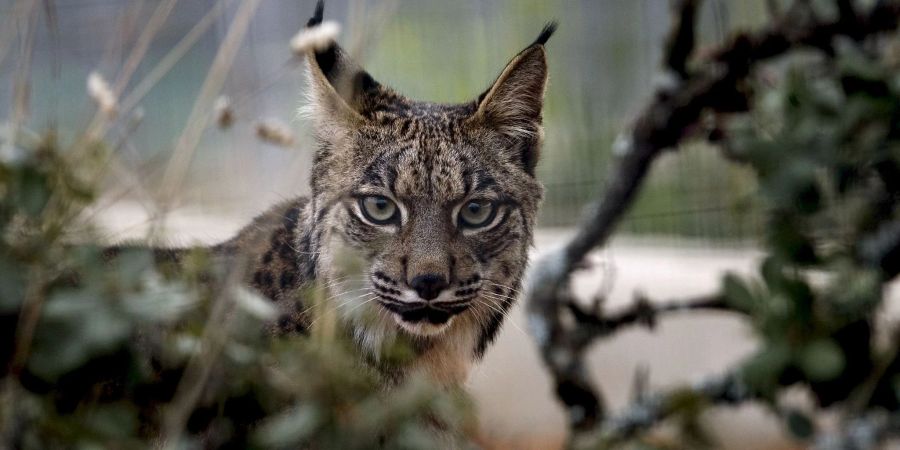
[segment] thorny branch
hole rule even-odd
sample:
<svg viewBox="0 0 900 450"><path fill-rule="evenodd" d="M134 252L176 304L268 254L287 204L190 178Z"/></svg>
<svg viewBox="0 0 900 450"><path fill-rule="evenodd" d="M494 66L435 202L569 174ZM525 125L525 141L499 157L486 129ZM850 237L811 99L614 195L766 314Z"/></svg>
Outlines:
<svg viewBox="0 0 900 450"><path fill-rule="evenodd" d="M648 305L641 306L623 316L588 318L571 307L575 303L569 288L569 278L591 250L604 244L635 198L652 163L665 150L675 147L695 130L703 112L722 113L746 111L748 99L741 84L758 63L783 54L796 47L814 47L830 52L834 37L843 36L858 40L870 35L896 28L900 14L900 0L880 0L865 14L850 8L847 14L826 22L810 14L803 18L793 13L803 8L804 2L798 1L778 20L768 27L754 33L738 34L692 71L689 64L694 44L694 22L699 0L680 0L673 3L672 26L664 57L664 77L652 99L628 131L618 139L615 150L620 159L601 199L593 207L575 236L561 249L538 260L532 269L527 296L529 324L544 361L555 379L557 396L568 409L572 430L583 432L609 426L610 420L605 418L604 403L589 377L583 363L582 353L592 340L610 334L623 325L640 321L641 317L655 317L647 309L667 309ZM571 326L562 321L563 308L568 308L577 318ZM728 309L716 300L711 304L696 306ZM665 415L658 409L651 417L657 420Z"/></svg>
<svg viewBox="0 0 900 450"><path fill-rule="evenodd" d="M689 397L707 402L721 404L735 404L752 398L752 393L744 384L739 377L733 374L726 374L701 381L686 389L679 389L643 396L634 401L627 409L617 414L605 418L601 426L579 437L574 444L579 448L616 448L616 444L632 437L666 417L679 403L687 401Z"/></svg>
<svg viewBox="0 0 900 450"><path fill-rule="evenodd" d="M577 322L580 338L586 346L591 341L614 333L624 326L633 325L642 325L651 329L655 328L657 317L662 314L674 313L697 310L714 310L733 311L722 296L715 295L688 300L661 304L655 304L642 295L638 295L631 307L613 314L599 314L586 310L577 303L573 302L565 304Z"/></svg>

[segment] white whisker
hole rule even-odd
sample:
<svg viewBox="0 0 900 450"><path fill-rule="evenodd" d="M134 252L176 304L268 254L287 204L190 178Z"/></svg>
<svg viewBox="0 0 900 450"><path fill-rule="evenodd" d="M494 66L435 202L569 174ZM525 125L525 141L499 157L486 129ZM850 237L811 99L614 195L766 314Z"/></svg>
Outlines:
<svg viewBox="0 0 900 450"><path fill-rule="evenodd" d="M372 297L367 299L359 304L355 306L346 312L348 316L354 311L378 298L377 294L372 294L371 293Z"/></svg>
<svg viewBox="0 0 900 450"><path fill-rule="evenodd" d="M519 296L512 296L508 295L498 294L488 292L484 292L479 295L481 295L493 299L503 301L508 300L514 302L518 300Z"/></svg>
<svg viewBox="0 0 900 450"><path fill-rule="evenodd" d="M328 304L333 300L345 295L348 294L371 289L368 287L364 287L358 289L343 291L339 293L331 295L322 301L323 304ZM314 304L309 306L300 312L301 315L308 312L318 305Z"/></svg>
<svg viewBox="0 0 900 450"><path fill-rule="evenodd" d="M371 293L364 294L349 300L331 309L334 311L336 311L352 302L357 301L370 295L374 295ZM323 316L321 315L315 319L309 324L309 328ZM369 299L365 301L362 303L365 304L373 299Z"/></svg>
<svg viewBox="0 0 900 450"><path fill-rule="evenodd" d="M490 279L485 278L481 281L490 283L492 285L500 287L508 290L516 294L520 294L522 293L518 290L509 286L504 285L496 282Z"/></svg>
<svg viewBox="0 0 900 450"><path fill-rule="evenodd" d="M479 302L494 311L500 314L509 322L520 332L527 337L528 335L512 318L510 314L512 309L503 310L497 306L489 303L478 297L474 299Z"/></svg>

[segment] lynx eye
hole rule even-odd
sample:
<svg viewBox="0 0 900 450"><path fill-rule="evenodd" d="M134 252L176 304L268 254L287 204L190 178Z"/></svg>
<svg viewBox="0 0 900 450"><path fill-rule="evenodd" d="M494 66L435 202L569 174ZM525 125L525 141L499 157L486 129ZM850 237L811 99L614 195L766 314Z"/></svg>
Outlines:
<svg viewBox="0 0 900 450"><path fill-rule="evenodd" d="M397 205L391 200L382 196L366 196L359 199L360 208L366 219L378 225L385 225L396 221L399 215Z"/></svg>
<svg viewBox="0 0 900 450"><path fill-rule="evenodd" d="M484 227L489 224L494 217L496 212L496 208L493 202L486 200L472 200L465 203L458 213L458 219L461 226L472 228Z"/></svg>

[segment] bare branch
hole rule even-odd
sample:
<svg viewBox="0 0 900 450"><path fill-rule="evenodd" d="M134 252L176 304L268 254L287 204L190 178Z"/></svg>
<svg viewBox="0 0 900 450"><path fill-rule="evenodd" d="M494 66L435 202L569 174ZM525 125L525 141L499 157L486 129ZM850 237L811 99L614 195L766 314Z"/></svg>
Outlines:
<svg viewBox="0 0 900 450"><path fill-rule="evenodd" d="M721 295L711 295L683 301L678 301L661 304L655 304L642 295L637 295L633 305L627 309L611 315L597 315L589 313L576 303L571 302L566 305L577 321L585 338L590 340L616 333L620 328L631 325L642 325L654 330L659 315L663 314L702 310L714 310L738 312L729 306Z"/></svg>
<svg viewBox="0 0 900 450"><path fill-rule="evenodd" d="M754 398L754 394L736 374L729 373L698 382L693 386L644 396L628 405L625 409L607 417L599 428L576 439L574 448L618 448L617 444L634 436L646 429L656 425L679 411L678 405L688 398L695 398L707 404L722 405L736 404Z"/></svg>
<svg viewBox="0 0 900 450"><path fill-rule="evenodd" d="M885 1L867 15L849 23L845 19L802 28L792 28L788 26L770 28L754 34L739 34L727 45L717 52L705 70L674 86L661 86L654 99L637 119L634 126L620 141L621 158L611 183L577 234L565 248L564 264L569 268L579 261L593 248L605 242L614 227L635 196L651 163L660 152L678 144L706 109L718 112L730 112L746 110L746 95L739 90L738 83L748 75L752 67L760 62L783 54L795 45L828 48L834 37L851 33L859 27L871 35L896 28L900 9L900 1Z"/></svg>
<svg viewBox="0 0 900 450"><path fill-rule="evenodd" d="M590 429L604 414L604 402L590 380L579 353L589 340L564 329L559 317L560 300L568 297L567 288L569 274L579 265L588 251L605 238L633 198L655 154L662 148L650 144L643 133L652 132L650 125L656 119L665 119L666 111L658 111L653 103L639 120L632 135L641 139L630 139L625 145L628 151L620 163L618 176L592 214L594 225L589 222L562 252L547 256L536 264L530 289L528 306L532 333L541 349L544 360L551 368L556 382L557 395L569 409L571 426L577 430ZM694 27L693 15L696 11L697 1L680 1L680 7L684 10L675 14L670 35L669 53L664 59L669 67L683 67L693 47L693 30L681 31L684 26ZM674 91L678 86L661 87L665 92ZM663 95L657 95L658 102L664 104ZM690 20L684 21L685 16L690 16Z"/></svg>
<svg viewBox="0 0 900 450"><path fill-rule="evenodd" d="M695 71L687 73L685 64L693 46L693 30L681 29L693 26L697 2L684 0L677 3L681 8L674 21L665 59L666 69L682 74L683 78L669 77L659 86L652 100L638 117L631 128L618 139L614 149L620 158L611 179L599 201L594 204L576 234L563 249L547 255L533 265L527 292L527 305L531 330L545 362L557 383L558 396L569 410L571 426L577 431L589 430L603 418L604 403L587 375L581 356L586 346L594 339L608 334L625 324L648 321L667 307L649 314L640 304L618 316L599 319L584 313L574 326L561 322L560 309L567 306L573 313L569 281L570 275L592 249L604 244L635 198L652 163L664 150L676 146L693 132L705 114L747 111L749 99L740 86L758 63L786 53L796 47L809 46L830 52L834 37L843 36L858 39L885 31L896 29L900 15L900 0L885 0L878 3L865 14L838 18L829 22L821 22L816 18L809 20L793 20L795 10L805 2L797 1L781 20L755 33L738 34ZM716 297L701 306L726 309ZM672 311L684 305L674 305Z"/></svg>
<svg viewBox="0 0 900 450"><path fill-rule="evenodd" d="M666 51L665 65L683 78L687 78L688 74L687 69L687 61L694 48L695 42L694 21L699 0L678 0L673 2L673 24L671 28L671 34L668 39Z"/></svg>

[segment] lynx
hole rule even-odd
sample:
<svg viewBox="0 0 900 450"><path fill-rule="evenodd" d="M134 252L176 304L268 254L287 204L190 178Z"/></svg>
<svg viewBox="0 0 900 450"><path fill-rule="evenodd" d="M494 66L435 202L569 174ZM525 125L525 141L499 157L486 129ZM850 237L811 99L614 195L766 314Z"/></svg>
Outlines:
<svg viewBox="0 0 900 450"><path fill-rule="evenodd" d="M313 320L301 293L314 281L328 287L338 315L366 359L378 366L381 349L400 338L411 344L416 356L410 365L388 371L388 378L402 377L411 371L420 371L440 384L453 385L464 382L471 364L479 359L495 337L520 288L543 188L534 175L542 140L542 107L547 78L545 44L556 28L551 22L535 41L512 59L492 85L474 101L455 105L414 101L381 84L354 63L335 42L308 52L309 103L307 114L313 121L317 148L312 169L310 197L287 201L264 213L229 240L212 248L220 255L243 255L248 263L247 283L277 304L280 316L273 328L281 332L305 332ZM360 289L346 296L348 280L337 262L356 257L366 270ZM319 26L324 16L321 1L307 27Z"/></svg>

